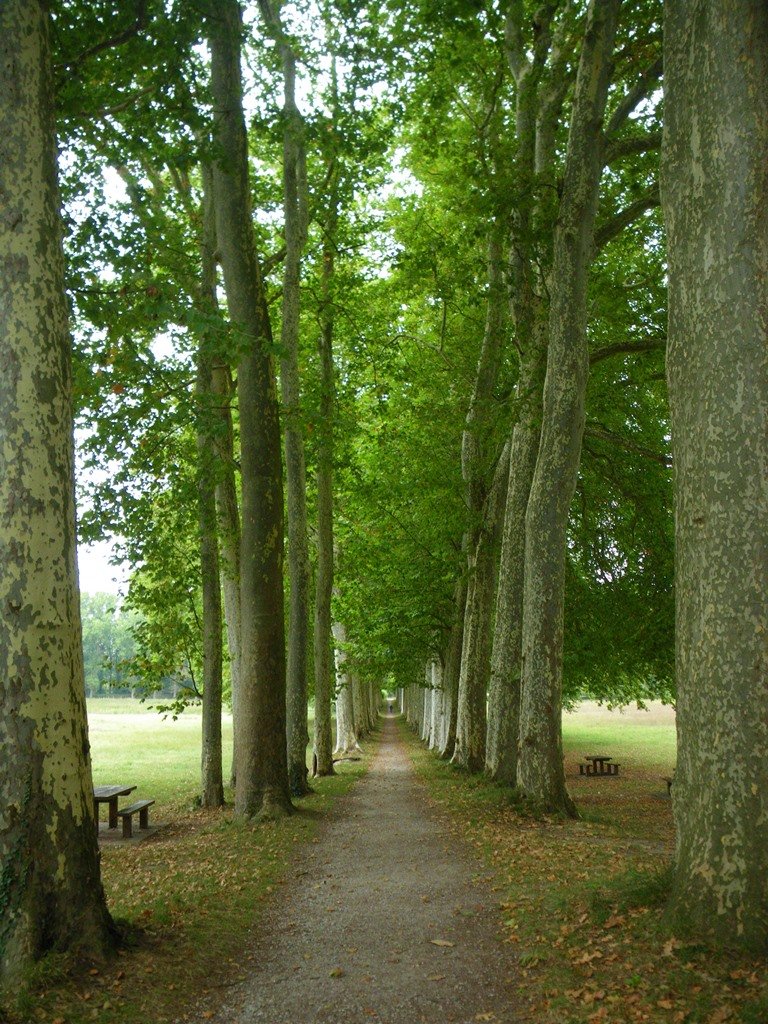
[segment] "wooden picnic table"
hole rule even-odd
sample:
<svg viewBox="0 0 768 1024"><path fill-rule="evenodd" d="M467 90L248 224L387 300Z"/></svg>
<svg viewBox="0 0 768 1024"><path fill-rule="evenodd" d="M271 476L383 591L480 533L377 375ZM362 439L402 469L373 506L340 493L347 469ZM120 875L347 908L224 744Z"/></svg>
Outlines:
<svg viewBox="0 0 768 1024"><path fill-rule="evenodd" d="M619 764L613 763L613 757L605 755L584 755L585 764L579 764L580 774L593 775L618 775Z"/></svg>
<svg viewBox="0 0 768 1024"><path fill-rule="evenodd" d="M136 789L136 785L125 786L117 785L94 787L94 799L96 826L97 832L99 827L99 805L105 802L108 806L108 825L109 829L117 828L118 822L118 797L128 795Z"/></svg>

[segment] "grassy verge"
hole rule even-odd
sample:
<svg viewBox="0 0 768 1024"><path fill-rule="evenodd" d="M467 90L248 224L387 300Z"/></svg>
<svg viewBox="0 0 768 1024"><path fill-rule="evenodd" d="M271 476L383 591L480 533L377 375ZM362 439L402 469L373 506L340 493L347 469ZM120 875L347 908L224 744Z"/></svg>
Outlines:
<svg viewBox="0 0 768 1024"><path fill-rule="evenodd" d="M671 806L663 779L674 763L674 730L668 726L648 727L625 721L620 725L597 721L574 720L565 724L566 769L569 787L583 815L581 821L527 817L513 801L508 790L443 764L406 730L416 768L455 835L468 837L496 871L502 939L519 965L521 1001L537 1024L725 1024L766 1024L768 1020L768 975L766 961L679 941L666 931L663 918L674 839ZM584 754L610 753L622 766L619 778L580 778L577 765Z"/></svg>
<svg viewBox="0 0 768 1024"><path fill-rule="evenodd" d="M282 886L298 845L314 840L318 826L336 798L348 791L367 767L367 760L338 764L336 777L314 780L315 793L296 802L296 813L281 822L254 825L233 821L232 809L209 811L191 806L199 787L199 715L166 724L143 709L132 709L131 717L110 712L100 700L90 726L96 782L135 782L140 793L156 797L154 820L166 826L139 844L102 844L102 874L110 910L132 939L108 965L82 965L54 955L42 962L15 1004L0 1009L0 1020L15 1024L40 1021L46 1024L145 1024L204 1018L220 998L220 989L247 971L249 940L266 900Z"/></svg>

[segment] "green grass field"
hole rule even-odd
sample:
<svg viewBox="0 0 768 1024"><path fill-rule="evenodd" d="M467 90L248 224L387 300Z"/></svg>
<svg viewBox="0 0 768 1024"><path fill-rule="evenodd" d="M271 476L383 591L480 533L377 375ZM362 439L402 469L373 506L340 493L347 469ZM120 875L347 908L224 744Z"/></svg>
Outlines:
<svg viewBox="0 0 768 1024"><path fill-rule="evenodd" d="M169 808L179 809L190 805L200 790L201 711L199 707L189 707L174 721L170 716L164 717L150 707L151 702L144 704L137 700L113 698L88 700L88 715L94 785L123 784L137 785L136 796L153 797L157 803L155 814L163 817ZM232 754L232 715L224 714L222 720L223 766L225 783L230 778Z"/></svg>

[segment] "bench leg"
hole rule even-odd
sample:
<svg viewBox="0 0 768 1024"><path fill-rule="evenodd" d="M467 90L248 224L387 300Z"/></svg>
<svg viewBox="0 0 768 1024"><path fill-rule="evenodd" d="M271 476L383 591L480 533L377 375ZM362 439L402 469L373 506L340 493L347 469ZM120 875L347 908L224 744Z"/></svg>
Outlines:
<svg viewBox="0 0 768 1024"><path fill-rule="evenodd" d="M149 825L148 823L149 809L148 807L143 807L139 812L139 825L140 829L144 830L148 829Z"/></svg>
<svg viewBox="0 0 768 1024"><path fill-rule="evenodd" d="M132 836L132 815L124 815L122 819L122 834L124 839L131 838Z"/></svg>

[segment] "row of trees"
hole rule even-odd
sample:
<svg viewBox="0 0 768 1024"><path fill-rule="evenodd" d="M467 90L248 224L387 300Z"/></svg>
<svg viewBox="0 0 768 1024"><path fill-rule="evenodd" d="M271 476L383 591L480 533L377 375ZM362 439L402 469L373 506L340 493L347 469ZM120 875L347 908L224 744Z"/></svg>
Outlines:
<svg viewBox="0 0 768 1024"><path fill-rule="evenodd" d="M455 7L414 2L391 10L350 0L301 10L262 2L243 13L234 0L198 7L140 0L131 10L60 0L50 24L40 4L9 0L0 12L9 58L2 70L3 174L4 343L10 352L4 402L3 657L7 659L1 725L16 767L1 785L9 823L0 830L0 961L5 978L51 946L108 947L113 937L98 878L85 740L80 631L74 588L70 397L85 430L82 536L117 535L133 573L128 603L145 616L143 663L157 673L186 629L203 649L203 802L222 803L220 722L224 654L229 658L235 723L237 815L249 817L289 813L292 793L306 791L307 696L314 690L314 764L318 774L333 772L330 703L337 689L338 750L348 750L371 721L377 680L426 681L442 750L468 769L485 768L539 804L574 813L561 770L561 701L584 691L613 700L672 693L671 462L662 363L665 340L664 261L655 160L661 139L661 9L652 1L621 11L618 0ZM665 41L665 217L670 237L672 432L677 479L679 773L675 789L679 836L676 903L703 932L714 921L721 937L765 945L768 914L761 811L766 767L760 465L765 402L758 295L766 252L758 205L766 15L756 0L737 0L696 20L685 4L669 0ZM53 126L54 96L63 151L61 171L76 349L70 382ZM719 104L709 101L691 69L718 66ZM288 537L287 603L284 596L283 536ZM706 536L707 565L692 552ZM744 187L728 189L730 167Z"/></svg>

